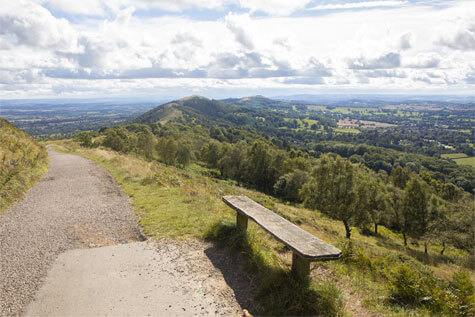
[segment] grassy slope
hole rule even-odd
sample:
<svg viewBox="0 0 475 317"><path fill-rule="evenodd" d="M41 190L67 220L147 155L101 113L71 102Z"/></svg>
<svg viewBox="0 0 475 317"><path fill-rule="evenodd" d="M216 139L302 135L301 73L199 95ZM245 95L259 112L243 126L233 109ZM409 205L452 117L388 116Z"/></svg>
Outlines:
<svg viewBox="0 0 475 317"><path fill-rule="evenodd" d="M197 165L193 165L184 170L154 162L147 162L133 155L121 155L115 152L103 149L85 149L70 141L57 141L55 146L58 150L74 153L90 159L107 168L129 196L133 197L133 204L145 233L152 237L171 237L181 239L197 238L202 239L209 237L211 232L221 225L225 226L234 222L235 214L221 200L221 196L229 194L238 195L246 195L285 217L325 241L336 245L341 248L345 245L344 229L341 223L327 218L317 212L284 204L273 198L258 192L242 188L229 181L215 179L207 176L208 170ZM401 236L381 227L379 236L364 236L354 229L352 239L358 251L356 258L362 258L356 264L342 261L333 261L313 264L312 279L312 287L317 290L327 286L319 281L326 281L336 284L345 297L346 309L351 314L366 315L371 312L386 315L428 314L423 310L408 310L387 303L388 291L384 280L361 263L369 260L376 261L372 265L379 265L389 267L401 259L411 259L431 269L440 278L447 279L460 269L467 254L449 247L444 256L439 255L440 245L429 245L429 257L424 255L423 246L412 246L408 249L403 249ZM291 262L291 252L251 221L249 229L249 237L244 251L258 270L266 272L289 271ZM281 311L268 309L267 313L286 313ZM271 302L267 299L267 306L277 305Z"/></svg>
<svg viewBox="0 0 475 317"><path fill-rule="evenodd" d="M0 214L2 214L11 203L21 198L28 189L46 172L48 164L48 157L45 148L34 139L5 120L0 118Z"/></svg>

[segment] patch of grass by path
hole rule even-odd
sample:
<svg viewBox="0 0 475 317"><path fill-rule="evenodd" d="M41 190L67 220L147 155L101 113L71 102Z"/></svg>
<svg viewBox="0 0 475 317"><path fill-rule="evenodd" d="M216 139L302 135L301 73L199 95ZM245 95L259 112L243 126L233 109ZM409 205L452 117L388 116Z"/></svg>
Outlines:
<svg viewBox="0 0 475 317"><path fill-rule="evenodd" d="M0 215L4 212L8 206L22 198L26 192L31 187L46 173L49 161L45 147L26 133L20 130L5 120L0 118Z"/></svg>

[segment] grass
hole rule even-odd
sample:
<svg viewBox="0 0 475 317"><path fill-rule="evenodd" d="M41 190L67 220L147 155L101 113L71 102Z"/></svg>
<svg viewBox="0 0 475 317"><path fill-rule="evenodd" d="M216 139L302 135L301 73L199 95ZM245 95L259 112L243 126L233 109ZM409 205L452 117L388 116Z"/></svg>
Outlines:
<svg viewBox="0 0 475 317"><path fill-rule="evenodd" d="M21 199L29 188L31 188L42 176L47 171L48 163L48 157L45 148L34 139L5 120L0 118L0 214L2 214L12 203Z"/></svg>
<svg viewBox="0 0 475 317"><path fill-rule="evenodd" d="M443 256L438 253L442 247L437 244L429 243L429 255L425 255L422 243L404 249L401 236L381 226L378 235L365 235L354 229L352 235L353 246L348 248L343 225L317 212L283 203L276 199L255 191L236 186L235 182L211 177L213 172L199 165L193 165L183 170L156 162L147 162L135 155L121 154L100 148L94 149L81 148L71 141L54 141L55 149L80 155L90 159L105 167L122 186L125 193L133 198L133 205L145 233L153 238L168 237L179 239L211 239L239 253L247 259L249 270L255 274L260 286L258 297L262 307L262 314L273 315L309 315L324 312L328 315L356 314L365 315L372 313L384 315L430 315L424 308L404 307L387 302L389 295L385 270L399 263L409 261L434 272L436 277L446 280L463 268L470 269L467 253L448 246ZM290 274L291 252L252 221L245 236L239 235L235 229L235 213L220 200L223 195L246 195L323 240L344 250L345 256L342 260L313 263L311 277L308 283L300 284L295 282ZM473 282L473 271L469 270Z"/></svg>
<svg viewBox="0 0 475 317"><path fill-rule="evenodd" d="M361 131L357 129L353 128L335 128L334 131L339 132L346 133L350 133L357 134L361 133Z"/></svg>
<svg viewBox="0 0 475 317"><path fill-rule="evenodd" d="M446 158L448 158L454 160L457 164L462 165L468 165L474 167L475 167L475 157L469 157L464 153L452 153L448 154L442 154L441 157Z"/></svg>
<svg viewBox="0 0 475 317"><path fill-rule="evenodd" d="M466 157L468 158L464 158L454 159L457 164L462 165L469 165L475 168L475 157Z"/></svg>
<svg viewBox="0 0 475 317"><path fill-rule="evenodd" d="M456 159L469 157L464 153L451 153L449 154L441 154L442 159L443 158L445 158Z"/></svg>

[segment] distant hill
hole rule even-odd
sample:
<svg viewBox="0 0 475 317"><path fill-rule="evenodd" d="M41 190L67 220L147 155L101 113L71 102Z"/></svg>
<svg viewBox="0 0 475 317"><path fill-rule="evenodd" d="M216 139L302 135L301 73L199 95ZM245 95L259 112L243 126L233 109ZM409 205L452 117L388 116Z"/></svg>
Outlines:
<svg viewBox="0 0 475 317"><path fill-rule="evenodd" d="M48 156L45 148L38 141L16 127L6 120L0 118L0 214L13 202L21 198L26 191L46 172L48 164Z"/></svg>
<svg viewBox="0 0 475 317"><path fill-rule="evenodd" d="M255 95L257 96L252 96L240 98L230 98L222 100L224 102L239 106L243 106L248 107L254 109L273 109L277 108L286 110L287 109L291 109L295 102L284 101L267 98L261 95Z"/></svg>
<svg viewBox="0 0 475 317"><path fill-rule="evenodd" d="M132 120L132 122L139 123L150 124L156 122L164 123L182 117L203 118L208 118L213 119L222 117L229 113L233 112L236 108L236 107L221 101L209 99L198 95L193 95L164 104L157 107Z"/></svg>

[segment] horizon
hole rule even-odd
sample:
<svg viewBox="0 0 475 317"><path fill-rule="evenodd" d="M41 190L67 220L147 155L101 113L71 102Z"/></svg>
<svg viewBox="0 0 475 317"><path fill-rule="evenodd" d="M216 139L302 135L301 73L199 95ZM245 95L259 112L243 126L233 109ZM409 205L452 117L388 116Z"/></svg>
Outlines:
<svg viewBox="0 0 475 317"><path fill-rule="evenodd" d="M185 96L197 94L216 99L260 95L271 98L296 95L397 95L438 97L443 96L474 96L475 83L475 3L468 1L383 0L379 1L340 1L300 0L291 2L279 0L252 1L240 0L215 0L196 3L189 1L89 1L73 4L66 0L24 0L0 7L0 100L125 99L129 98L171 100Z"/></svg>

